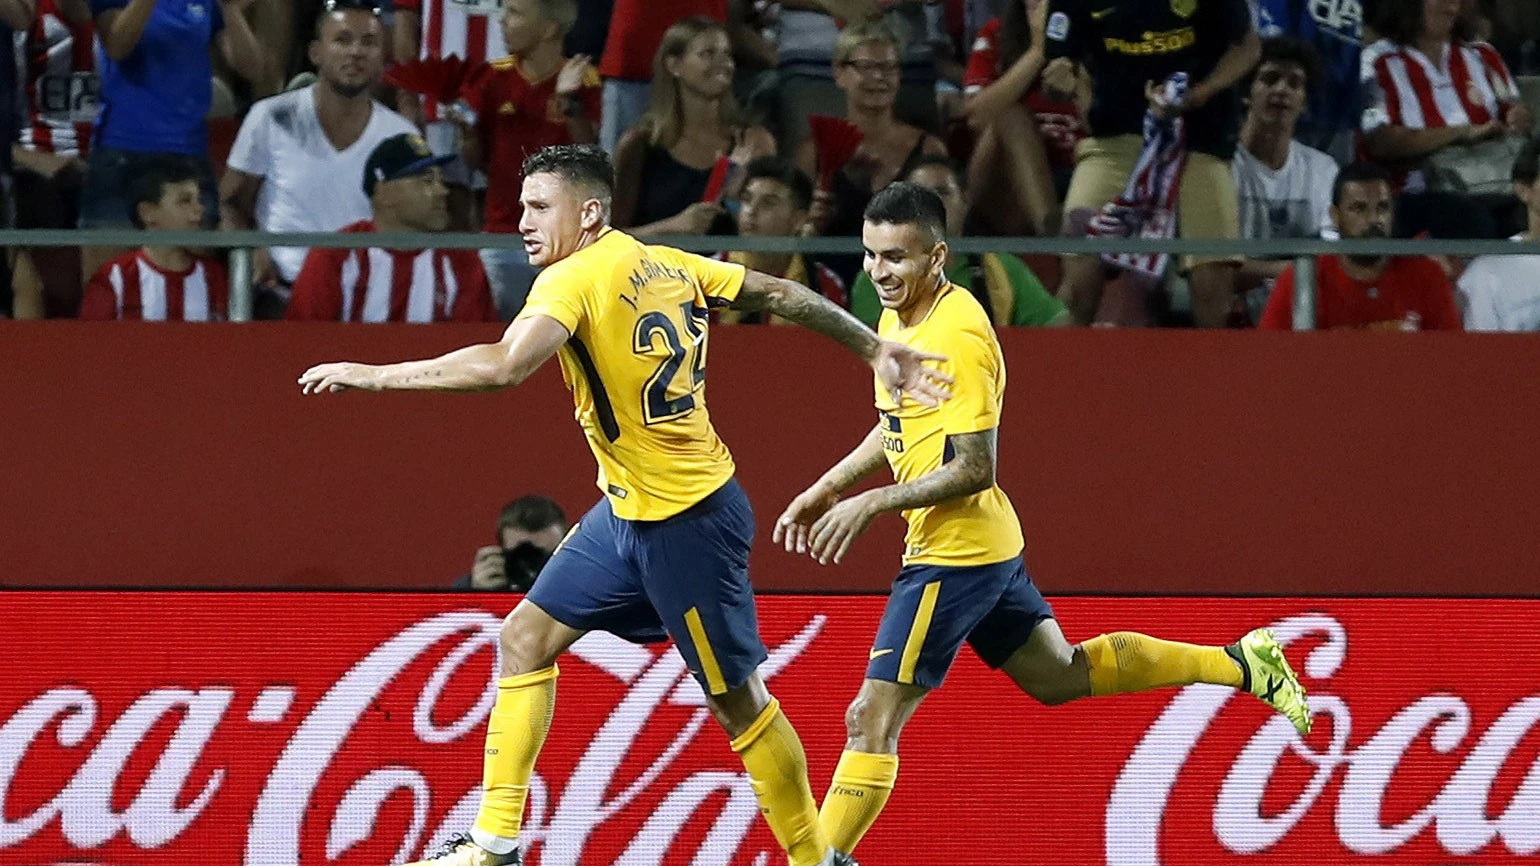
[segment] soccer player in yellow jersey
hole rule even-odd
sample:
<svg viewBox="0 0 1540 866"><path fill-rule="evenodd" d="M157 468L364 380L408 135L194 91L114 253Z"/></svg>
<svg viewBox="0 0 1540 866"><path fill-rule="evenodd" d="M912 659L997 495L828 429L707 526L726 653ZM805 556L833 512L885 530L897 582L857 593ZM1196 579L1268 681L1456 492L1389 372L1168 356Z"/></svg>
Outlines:
<svg viewBox="0 0 1540 866"><path fill-rule="evenodd" d="M839 562L855 538L881 513L900 510L908 523L903 562L877 632L864 681L846 716L848 739L821 810L821 825L838 852L851 853L878 816L896 783L898 734L930 689L938 687L965 639L986 663L1007 673L1027 695L1047 704L1201 681L1248 690L1286 715L1303 734L1311 726L1303 692L1270 631L1258 629L1225 648L1176 643L1128 632L1103 635L1071 647L1023 567L1023 534L1010 502L995 481L999 430L1006 380L1002 354L988 316L971 294L946 282L945 208L935 193L912 183L896 183L877 194L866 210L863 230L864 264L883 305L878 334L948 358L940 367L952 376L952 397L937 407L898 397L880 382L875 392L879 422L857 447L789 505L776 523L775 540L822 563ZM897 482L841 500L841 494L886 464Z"/></svg>
<svg viewBox="0 0 1540 866"><path fill-rule="evenodd" d="M673 638L746 768L764 816L794 866L851 862L832 850L821 829L800 740L755 670L767 655L759 633L746 565L755 524L746 496L734 479L734 462L710 423L704 400L708 308L715 305L770 312L834 338L869 362L884 385L929 405L947 397L946 376L924 362L944 359L877 336L855 318L805 287L729 264L641 242L607 225L614 183L610 159L595 146L550 147L530 156L523 168L521 233L532 264L543 267L523 309L498 343L470 346L435 359L379 366L344 363L315 366L299 377L305 393L355 389L489 390L518 384L555 353L574 396L578 420L599 463L598 485L605 495L576 525L500 629L501 666L487 736L481 806L472 831L430 862L436 866L499 866L521 862L518 838L533 765L546 736L554 704L558 656L588 630L605 630L638 642Z"/></svg>

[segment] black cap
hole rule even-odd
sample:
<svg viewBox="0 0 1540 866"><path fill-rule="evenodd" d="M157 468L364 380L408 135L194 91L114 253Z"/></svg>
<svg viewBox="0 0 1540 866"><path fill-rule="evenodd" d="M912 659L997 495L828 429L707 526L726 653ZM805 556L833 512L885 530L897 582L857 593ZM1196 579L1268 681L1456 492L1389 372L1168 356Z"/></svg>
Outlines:
<svg viewBox="0 0 1540 866"><path fill-rule="evenodd" d="M455 159L453 155L435 156L421 136L403 133L384 139L372 151L365 165L363 188L367 196L372 196L376 183L405 178L424 172L431 168L443 165Z"/></svg>

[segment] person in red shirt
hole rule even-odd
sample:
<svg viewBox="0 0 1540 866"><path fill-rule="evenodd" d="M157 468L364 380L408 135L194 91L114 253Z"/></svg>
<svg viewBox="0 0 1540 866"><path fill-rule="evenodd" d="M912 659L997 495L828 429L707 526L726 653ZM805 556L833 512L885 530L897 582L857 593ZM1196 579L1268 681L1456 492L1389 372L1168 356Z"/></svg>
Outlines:
<svg viewBox="0 0 1540 866"><path fill-rule="evenodd" d="M363 322L474 322L497 321L483 265L474 250L314 248L309 252L294 285L287 313L288 320ZM403 134L384 139L371 153L365 167L363 187L371 202L373 218L344 227L342 233L390 232L442 232L449 225L448 194L441 166L455 158L451 155L435 156L420 136Z"/></svg>
<svg viewBox="0 0 1540 866"><path fill-rule="evenodd" d="M1316 328L1321 329L1361 329L1406 331L1463 329L1452 286L1440 265L1427 257L1323 256L1317 258ZM1341 170L1333 188L1332 218L1343 239L1388 238L1395 204L1389 174L1382 168L1360 162ZM1261 329L1286 330L1293 326L1294 267L1290 266L1278 276L1259 323Z"/></svg>
<svg viewBox="0 0 1540 866"><path fill-rule="evenodd" d="M1009 0L1001 17L987 22L975 36L964 77L965 109L970 127L980 136L969 166L970 210L990 220L991 228L1004 234L1033 233L1047 235L1058 233L1061 201L1074 170L1076 145L1087 133L1082 109L1075 103L1053 100L1043 94L1039 78L1046 61L1045 38L1048 0ZM1006 184L997 183L1003 173Z"/></svg>
<svg viewBox="0 0 1540 866"><path fill-rule="evenodd" d="M587 56L563 56L563 41L578 17L577 0L504 0L501 22L503 39L512 56L491 62L472 75L461 96L474 118L474 126L462 138L462 153L470 167L486 172L487 182L483 231L516 234L523 209L519 202L524 159L546 146L595 142L602 98L599 77ZM510 321L522 307L536 272L521 247L483 250L482 259L502 318Z"/></svg>
<svg viewBox="0 0 1540 866"><path fill-rule="evenodd" d="M152 242L103 264L86 286L78 314L82 320L219 321L226 319L228 292L227 269L217 260L185 247L156 245ZM127 197L131 204L128 216L136 228L149 231L195 231L202 228L206 210L200 195L200 171L193 161L167 155L146 163L142 170L127 179Z"/></svg>

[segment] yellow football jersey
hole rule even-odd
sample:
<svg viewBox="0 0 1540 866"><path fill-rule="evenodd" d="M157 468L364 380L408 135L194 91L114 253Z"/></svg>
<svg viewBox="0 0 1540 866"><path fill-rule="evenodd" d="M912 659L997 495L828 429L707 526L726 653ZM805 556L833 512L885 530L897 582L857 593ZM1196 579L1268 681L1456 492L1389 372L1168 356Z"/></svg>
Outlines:
<svg viewBox="0 0 1540 866"><path fill-rule="evenodd" d="M598 486L609 497L616 517L631 520L660 520L682 512L725 484L734 474L734 461L710 422L705 401L708 303L730 303L742 288L746 268L664 247L646 245L619 230L607 229L593 244L541 271L518 318L545 315L560 321L572 337L558 352L563 376L574 397L577 417L599 465Z"/></svg>
<svg viewBox="0 0 1540 866"><path fill-rule="evenodd" d="M897 405L879 380L876 384L876 399L883 450L897 482L910 482L938 469L953 456L949 436L986 431L999 426L1007 377L1002 352L986 311L968 291L949 284L942 292L925 318L911 328L902 327L895 312L884 309L877 328L882 337L949 358L939 369L953 377L952 397L937 407L926 407L906 397ZM985 565L1005 561L1021 553L1024 545L1021 528L1010 501L998 485L960 499L902 512L908 524L903 563L951 566Z"/></svg>

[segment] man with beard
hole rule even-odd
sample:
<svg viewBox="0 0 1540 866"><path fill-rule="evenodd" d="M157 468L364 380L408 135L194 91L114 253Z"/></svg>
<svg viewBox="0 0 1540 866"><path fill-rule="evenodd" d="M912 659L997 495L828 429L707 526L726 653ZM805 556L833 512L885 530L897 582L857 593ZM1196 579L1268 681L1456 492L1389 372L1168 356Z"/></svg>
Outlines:
<svg viewBox="0 0 1540 866"><path fill-rule="evenodd" d="M1425 330L1463 330L1451 283L1439 265L1427 257L1323 256L1317 258L1316 328L1320 329ZM1333 188L1332 219L1343 239L1388 238L1395 204L1388 173L1376 166L1359 162L1340 171ZM1285 331L1293 326L1294 269L1291 265L1278 276L1258 327Z"/></svg>
<svg viewBox="0 0 1540 866"><path fill-rule="evenodd" d="M417 133L411 122L373 99L370 93L382 74L385 33L375 8L368 0L328 0L317 20L316 38L309 47L309 57L318 69L316 83L257 102L242 123L219 188L223 229L259 229L276 232L335 231L371 217L371 206L358 181L364 173L366 161L380 143L392 136ZM286 304L288 291L303 265L307 250L300 248L277 248L258 256L254 277L262 290Z"/></svg>

